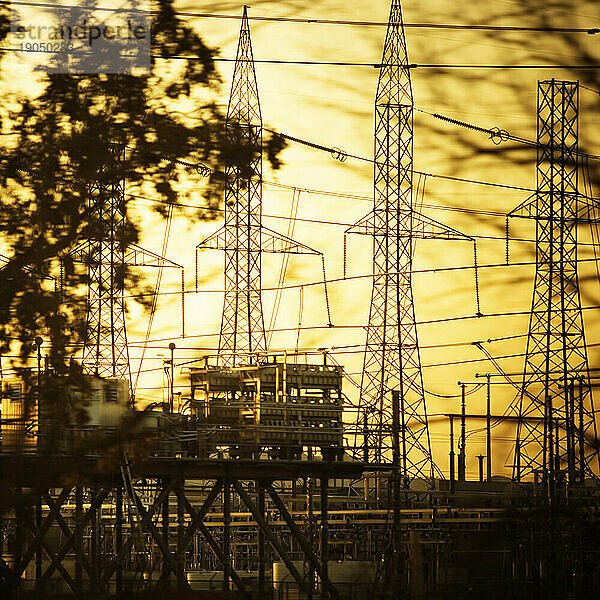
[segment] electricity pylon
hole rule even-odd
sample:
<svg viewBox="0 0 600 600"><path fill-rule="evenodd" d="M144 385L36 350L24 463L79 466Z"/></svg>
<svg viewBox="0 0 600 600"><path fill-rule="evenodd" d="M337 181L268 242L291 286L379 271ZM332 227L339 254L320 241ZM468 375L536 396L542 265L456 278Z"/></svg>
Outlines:
<svg viewBox="0 0 600 600"><path fill-rule="evenodd" d="M518 415L524 419L518 422L514 463L514 476L517 481L536 473L551 485L563 480L570 484L583 483L586 477L593 475L592 462L596 468L599 457L597 446L589 443L588 437L598 440L590 379L577 268L577 224L595 222L595 201L580 194L578 190L578 146L579 82L551 80L538 82L537 130L537 191L511 212L508 216L532 219L536 221L536 271L521 394L518 399Z"/></svg>
<svg viewBox="0 0 600 600"><path fill-rule="evenodd" d="M232 366L245 362L253 362L258 356L267 352L261 293L261 256L263 252L322 255L318 251L262 226L262 120L247 12L244 8L226 122L226 137L229 153L225 170L225 225L196 247L223 250L225 254L225 294L220 331L218 355L222 366Z"/></svg>
<svg viewBox="0 0 600 600"><path fill-rule="evenodd" d="M441 475L432 458L412 290L412 265L416 239L452 239L471 240L467 236L420 213L415 208L413 194L413 95L400 2L392 1L375 102L374 197L373 210L346 231L373 236L373 284L360 393L359 410L363 424L365 458L377 462L391 459L391 391L399 390L405 435L401 470L404 476L426 479L433 485L434 470Z"/></svg>
<svg viewBox="0 0 600 600"><path fill-rule="evenodd" d="M130 266L149 267L167 266L183 269L180 265L135 244L127 244L124 240L126 221L126 210L124 168L126 148L123 144L111 144L107 152L108 160L100 168L95 180L88 186L88 196L90 235L72 253L74 260L85 264L88 269L88 296L82 365L84 373L107 377L131 380L126 328L124 293L126 268Z"/></svg>

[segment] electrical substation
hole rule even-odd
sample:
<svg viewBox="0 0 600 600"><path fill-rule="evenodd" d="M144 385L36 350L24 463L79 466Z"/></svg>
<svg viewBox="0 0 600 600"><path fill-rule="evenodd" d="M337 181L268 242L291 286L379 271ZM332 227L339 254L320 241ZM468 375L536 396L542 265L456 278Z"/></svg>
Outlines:
<svg viewBox="0 0 600 600"><path fill-rule="evenodd" d="M112 159L90 187L91 233L71 255L89 270L85 347L71 375L56 375L41 353L49 341L37 339L37 367L29 379L2 378L0 470L18 500L0 516L0 569L6 598L91 597L236 598L284 600L317 599L590 599L600 597L600 444L577 272L578 225L597 223L598 199L581 191L581 159L578 147L579 82L544 79L537 86L537 189L505 217L536 222L536 270L525 358L513 403L500 414L489 403L496 380L509 377L502 370L486 374L477 385L487 393L486 412L467 411L467 384L461 385L460 410L444 411L450 441L448 452L436 462L432 449L412 281L415 240L433 239L474 246L475 281L480 302L475 239L422 213L413 184L413 91L400 2L392 0L374 104L373 206L344 233L371 236L373 252L372 290L357 403L349 407L347 370L326 348L318 356L295 349L270 351L262 307L261 258L266 253L309 255L323 262L323 288L327 291L323 252L262 225L262 120L248 15L244 7L226 122L227 139L247 150L248 164L226 166L223 227L197 244L197 270L208 250L224 253L224 297L218 346L184 365L175 365L173 343L166 364L168 400L143 408L132 401L124 289L116 284L123 266L182 266L138 245L122 248L113 234L126 220L125 182L120 175L128 149L115 143ZM493 474L494 427L499 423L514 424L512 478ZM474 423L486 434L486 454L478 456L478 477L467 477L467 428ZM342 160L345 152L281 134L291 144L304 144ZM508 139L507 131L483 130L496 143ZM175 395L174 377L186 380L186 390Z"/></svg>

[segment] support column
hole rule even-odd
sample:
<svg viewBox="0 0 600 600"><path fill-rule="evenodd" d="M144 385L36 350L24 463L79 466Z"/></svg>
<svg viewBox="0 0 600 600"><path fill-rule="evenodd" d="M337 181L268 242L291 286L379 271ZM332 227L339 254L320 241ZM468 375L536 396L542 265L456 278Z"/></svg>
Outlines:
<svg viewBox="0 0 600 600"><path fill-rule="evenodd" d="M177 566L177 588L180 593L186 589L185 570L185 520L183 500L184 488L184 480L181 478L178 482L179 493L177 495L177 520L178 524L177 533L177 556L176 560Z"/></svg>
<svg viewBox="0 0 600 600"><path fill-rule="evenodd" d="M228 592L230 588L231 562L230 545L230 531L231 509L231 484L229 478L225 477L223 481L223 516L224 520L223 537L223 591Z"/></svg>
<svg viewBox="0 0 600 600"><path fill-rule="evenodd" d="M483 482L484 480L484 462L483 464L484 459L484 455L478 455L477 457L478 461L479 475L479 482Z"/></svg>
<svg viewBox="0 0 600 600"><path fill-rule="evenodd" d="M579 451L579 480L581 485L585 486L585 447L584 424L584 381L583 377L579 377L579 396L578 407L579 425L578 429Z"/></svg>
<svg viewBox="0 0 600 600"><path fill-rule="evenodd" d="M265 579L266 553L264 531L259 527L257 528L258 538L258 593L260 598L265 597ZM261 481L256 481L256 485L258 494L258 511L262 518L265 519L265 491Z"/></svg>
<svg viewBox="0 0 600 600"><path fill-rule="evenodd" d="M449 463L450 492L452 495L455 490L455 463L454 440L454 428L453 423L454 421L452 416L449 417L450 421L450 440Z"/></svg>
<svg viewBox="0 0 600 600"><path fill-rule="evenodd" d="M18 487L15 494L16 502L15 516L16 520L15 541L15 561L17 577L16 585L19 585L22 578L22 563L24 556L25 511L23 505L22 488Z"/></svg>
<svg viewBox="0 0 600 600"><path fill-rule="evenodd" d="M491 384L490 379L491 375L489 373L486 375L487 379L487 391L486 414L486 459L487 463L486 476L487 481L491 481L492 477L492 452L491 429Z"/></svg>
<svg viewBox="0 0 600 600"><path fill-rule="evenodd" d="M83 585L82 568L83 542L83 489L80 485L75 488L75 547L75 586L78 593L81 594Z"/></svg>
<svg viewBox="0 0 600 600"><path fill-rule="evenodd" d="M119 556L122 550L123 544L122 528L123 522L123 493L121 480L119 479L116 486L115 493L115 545L116 555ZM122 562L121 560L116 568L116 589L117 595L122 594L123 590L122 567Z"/></svg>
<svg viewBox="0 0 600 600"><path fill-rule="evenodd" d="M99 555L100 537L98 513L101 511L100 507L92 510L90 517L90 550L91 566L93 570L95 579L99 579ZM93 504L98 494L98 489L90 489L90 504Z"/></svg>
<svg viewBox="0 0 600 600"><path fill-rule="evenodd" d="M314 548L315 544L314 501L314 496L313 492L314 482L314 477L307 477L307 511L309 535L309 542ZM314 566L310 562L309 571L309 578L308 583L310 592L309 599L312 599L313 591L314 593L316 579ZM309 457L312 458L312 448L309 448Z"/></svg>
<svg viewBox="0 0 600 600"><path fill-rule="evenodd" d="M321 478L321 564L321 586L322 598L326 599L329 598L328 579L328 478L326 476Z"/></svg>
<svg viewBox="0 0 600 600"><path fill-rule="evenodd" d="M169 538L169 517L170 519L169 510L169 495L167 492L162 505L162 536L166 548L169 548L170 539ZM162 574L162 578L165 578L169 576L169 567L167 563L167 557L163 557ZM163 478L162 482L163 488L168 486L169 484L167 480Z"/></svg>
<svg viewBox="0 0 600 600"><path fill-rule="evenodd" d="M461 387L461 428L460 443L458 461L458 481L466 481L466 404L465 383L458 383Z"/></svg>
<svg viewBox="0 0 600 600"><path fill-rule="evenodd" d="M41 496L36 504L35 513L36 529L39 537L38 542L38 546L36 550L35 575L35 582L37 593L41 592L42 580L42 561L43 557L42 550L42 541L40 532L42 524L42 503Z"/></svg>
<svg viewBox="0 0 600 600"><path fill-rule="evenodd" d="M392 571L390 584L395 593L395 598L400 598L400 579L399 575L400 565L399 555L400 549L400 430L400 422L403 409L400 404L403 400L401 392L394 390L392 393L392 450L393 470L392 479L393 491L393 523L391 557ZM402 427L403 457L402 472L404 483L406 480L406 456L404 424L404 418L402 418Z"/></svg>

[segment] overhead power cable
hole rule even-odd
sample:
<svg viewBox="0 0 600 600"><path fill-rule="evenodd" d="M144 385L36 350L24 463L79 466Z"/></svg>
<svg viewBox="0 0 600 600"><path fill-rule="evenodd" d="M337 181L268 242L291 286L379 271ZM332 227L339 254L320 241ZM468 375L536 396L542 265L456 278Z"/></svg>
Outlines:
<svg viewBox="0 0 600 600"><path fill-rule="evenodd" d="M445 69L522 70L543 70L554 69L587 70L594 71L600 69L600 64L587 65L573 64L505 64L449 63L412 63L402 68L414 70L418 68ZM253 63L264 64L278 64L320 66L343 66L362 67L381 68L389 66L393 67L397 65L391 63L371 62L336 61L297 60L283 59L254 59ZM154 58L160 58L194 60L203 60L198 57L176 56L163 57L158 55ZM212 59L217 62L235 62L235 58L216 57Z"/></svg>
<svg viewBox="0 0 600 600"><path fill-rule="evenodd" d="M431 23L416 23L404 23L404 28L427 29L460 30L489 31L506 32L515 31L557 33L579 33L591 35L600 33L600 28L551 27L545 26L524 26L477 24ZM380 27L387 27L388 21L330 19L303 17L273 16L249 16L248 20L253 21L272 22L302 24L311 24ZM82 10L86 6L38 2L29 2L17 0L0 0L0 5L7 5L59 9L75 9ZM174 11L175 16L181 18L206 18L228 20L241 20L241 15L188 11ZM89 10L104 12L119 12L154 15L160 14L158 10L146 10L130 8L90 7Z"/></svg>
<svg viewBox="0 0 600 600"><path fill-rule="evenodd" d="M348 158L352 158L357 160L374 164L376 161L373 159L354 154L348 153L335 147L331 147L323 145L284 133L275 131L267 128L263 128L267 131L290 141L316 149L326 151L342 162ZM531 192L535 192L535 189L512 185L488 182L477 180L446 175L442 175L418 170L413 170L414 173L430 177L468 183L514 190ZM334 156L340 153L340 157Z"/></svg>
<svg viewBox="0 0 600 600"><path fill-rule="evenodd" d="M269 214L263 213L262 217L282 220L323 225L327 225L343 227L349 227L354 223L292 216ZM135 199L146 200L151 203L164 204L171 207L191 208L197 210L203 210L224 213L224 209L165 201L155 198L133 194L127 194L128 197ZM442 210L455 211L470 214L484 214L492 216L497 216L506 217L506 213L498 211L487 211L455 207L447 207L435 205L422 204L420 208L427 208L435 210ZM471 238L501 241L506 243L506 236L469 234ZM508 237L509 241L531 243L536 243L536 240L532 238L526 238ZM595 243L580 242L578 246L595 246ZM297 188L298 192L303 192L310 193L310 190L306 190Z"/></svg>
<svg viewBox="0 0 600 600"><path fill-rule="evenodd" d="M416 107L414 110L441 120L466 128L481 132L487 134L492 142L497 145L509 140L515 141L533 147L537 147L537 142L529 139L513 135L507 131L498 127L485 128L451 117L437 113L433 113ZM600 155L595 155L577 151L576 154L587 158L600 159Z"/></svg>
<svg viewBox="0 0 600 600"><path fill-rule="evenodd" d="M587 65L571 64L480 64L433 63L411 63L403 68L412 69L455 69L506 70L540 70L559 69L589 71L595 71L600 69L600 64ZM336 61L297 60L283 59L254 59L252 64L272 64L295 65L357 67L382 68L388 66L397 66L391 63L371 62ZM203 62L207 60L205 56L185 55L175 55L151 54L152 59L173 60L199 61ZM4 47L2 51L9 52L48 54L54 54L54 50L30 49L19 47ZM219 57L214 56L209 59L214 62L236 62L237 58Z"/></svg>

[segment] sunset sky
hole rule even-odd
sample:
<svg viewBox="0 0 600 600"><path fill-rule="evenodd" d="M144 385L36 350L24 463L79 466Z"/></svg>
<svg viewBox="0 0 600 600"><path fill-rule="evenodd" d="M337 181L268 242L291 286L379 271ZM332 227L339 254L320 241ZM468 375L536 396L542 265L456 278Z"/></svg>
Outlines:
<svg viewBox="0 0 600 600"><path fill-rule="evenodd" d="M510 262L528 264L505 266L504 216L531 192L414 175L414 183L422 197L424 213L477 239L481 317L476 319L473 243L457 241L418 241L414 265L414 293L425 388L431 424L434 458L445 473L448 468L448 424L436 414L459 411L461 398L439 398L459 394L458 381L474 382L476 373L498 372L472 341L483 341L486 350L499 359L508 374L522 371L529 315L490 316L530 310L535 258L535 224L513 218L511 227ZM415 113L414 166L418 171L527 188L535 188L535 148L510 142L496 146L484 134L433 118L435 112L485 128L497 127L532 141L536 135L536 89L538 79L576 79L597 90L598 71L575 71L558 65L582 65L585 54L598 58L600 35L579 34L575 41L562 32L497 31L407 27L406 36L410 61L419 65L449 65L441 68L423 66L412 70ZM296 345L300 295L304 295L299 349L307 352L326 347L359 386L370 297L372 240L365 236L348 236L347 280L343 280L343 231L371 209L373 165L350 158L342 164L324 152L292 144L282 154L283 168L273 173L264 163L263 225L287 234L294 187L301 191L293 238L325 253L333 328L328 328L320 259L309 256L291 256L270 350L293 349ZM370 66L328 66L257 63L256 68L264 126L369 159L373 154L373 104L379 70ZM160 367L170 341L175 341L177 365L216 351L222 306L223 254L208 250L199 253L198 294L194 292L195 245L221 225L221 221L193 223L191 208L178 211L169 232L166 256L186 268L186 338L181 340L180 274L166 268L157 310L136 391L139 405L162 398ZM250 21L255 59L377 63L381 57L386 26ZM405 23L542 26L591 28L598 26L597 6L592 3L531 3L475 0L468 3L445 0L424 3L413 0L402 3ZM389 0L322 0L317 3L263 0L249 4L249 18L256 16L388 22ZM239 30L239 20L186 16L209 45L220 48L221 58L234 58ZM600 154L598 135L600 96L582 88L580 92L580 147L591 154ZM130 199L131 216L143 222L142 245L160 253L166 225L151 210L151 202L141 198ZM271 320L282 255L263 256L263 298L265 325ZM134 382L149 319L139 307L131 306L128 330ZM242 3L183 0L175 5L179 11L241 16ZM509 475L512 427L501 425L495 428L495 474ZM595 261L580 264L582 302L585 307L600 304ZM590 367L600 367L600 332L597 310L585 310ZM475 432L467 444L467 474L477 473L477 454L483 453L484 434ZM507 385L495 385L492 392L494 414L502 414L517 393ZM223 80L219 100L226 110L233 62L217 63ZM7 68L1 84L9 94L32 93L35 84L6 78ZM182 191L181 203L199 207L205 202L194 181ZM485 388L468 397L468 412L481 413L485 411ZM541 65L531 69L453 67L463 65ZM176 378L177 390L189 394L185 374ZM346 380L345 391L351 401L357 399L357 388ZM579 258L593 258L591 246L581 246ZM590 242L590 228L580 228L580 241ZM155 273L148 270L148 284L154 286ZM597 176L599 162L591 162ZM471 431L482 423L468 423ZM436 268L446 271L421 273Z"/></svg>
<svg viewBox="0 0 600 600"><path fill-rule="evenodd" d="M341 164L326 153L292 144L283 153L284 168L274 173L264 166L263 224L286 234L295 186L302 190L292 237L325 253L333 327L328 329L323 285L305 286L299 349L338 348L332 354L359 385L371 284L369 277L339 281L343 276L343 231L370 209L372 200L372 165L351 159ZM591 74L550 67L542 69L446 69L418 68L412 71L415 111L415 170L530 188L535 187L535 152L526 146L504 153L481 133L455 127L418 110L442 114L486 128L497 127L524 138L536 139L536 81L553 77L586 81ZM264 126L370 159L373 154L373 102L379 70L369 67L256 64ZM484 345L493 356L521 355L525 350L528 315L513 315L419 325L425 390L447 396L459 394L458 381L475 382L474 374L497 371L472 341L521 336ZM494 32L406 28L409 61L419 64L576 64L581 60L560 34L514 32L501 35ZM377 63L381 56L386 27L250 21L255 59ZM476 236L479 265L505 263L504 215L530 193L426 177L423 212L471 236ZM199 293L186 295L186 340L176 339L178 363L215 349L220 323L223 255L207 249L199 254ZM473 268L414 275L415 308L418 322L476 315ZM514 17L522 12L517 2L471 2L460 12L455 2L403 3L404 23L473 23L489 25L540 25L540 12L528 19ZM530 311L534 264L479 269L482 314ZM249 6L249 16L287 17L388 22L389 1L342 3L326 0L311 5L303 2L256 2ZM221 223L192 224L181 214L171 229L167 256L186 267L187 289L194 288L194 246ZM473 266L473 246L469 242L418 241L414 270ZM158 366L157 354L167 355L168 338L178 335L178 298L161 297L151 336L152 342L142 369ZM299 287L284 290L274 329L270 350L294 349L296 343L300 295ZM200 17L191 20L206 42L220 48L223 58L234 58L240 22L234 20ZM351 235L347 243L347 277L371 274L372 240L368 237ZM599 123L597 95L581 89L580 146L597 153L592 133ZM323 280L318 257L291 257L284 285L314 284ZM282 256L263 255L264 321L270 323ZM512 427L500 425L494 429L495 473L509 475ZM542 16L564 27L593 27L593 7L582 5L575 13L550 12ZM433 417L430 424L436 462L447 471L448 422ZM241 3L181 2L181 11L241 14ZM460 398L426 397L430 414L459 412ZM515 390L506 385L493 386L493 412L501 415L515 396ZM510 242L510 262L530 262L536 258L533 242ZM478 453L484 453L482 433L474 433L467 444L469 473L476 475ZM161 384L159 376L147 374L138 385L137 399L160 397L160 389L143 389ZM510 226L511 238L535 239L534 223L513 219ZM598 278L582 281L582 304L598 305ZM596 311L585 311L588 345L600 343ZM485 388L468 397L468 412L483 413L485 408ZM223 79L222 104L227 102L233 63L218 63ZM506 372L515 374L523 369L523 356L500 360ZM132 341L144 340L146 320L133 321L129 335ZM157 248L165 230L160 224L148 231L148 243ZM177 290L178 275L165 273L161 291ZM580 35L581 42L597 52L597 37ZM346 380L345 393L355 402L358 389ZM599 366L600 353L590 348L590 367ZM580 274L594 276L595 266L584 262ZM582 247L579 258L592 258L592 250ZM202 196L192 194L189 204L202 204ZM176 380L185 395L185 376ZM589 241L589 230L581 230L581 240ZM469 423L470 431L482 423Z"/></svg>

